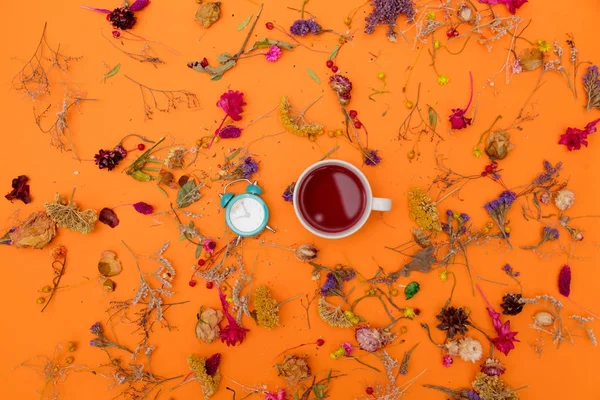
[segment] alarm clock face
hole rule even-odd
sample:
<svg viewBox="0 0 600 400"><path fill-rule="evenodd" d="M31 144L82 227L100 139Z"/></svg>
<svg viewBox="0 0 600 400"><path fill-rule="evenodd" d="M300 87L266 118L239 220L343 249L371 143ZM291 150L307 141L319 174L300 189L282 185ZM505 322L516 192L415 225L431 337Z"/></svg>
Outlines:
<svg viewBox="0 0 600 400"><path fill-rule="evenodd" d="M230 227L237 233L243 236L252 236L261 232L265 227L268 221L268 212L265 204L260 198L253 195L244 194L235 197L232 201L227 211Z"/></svg>

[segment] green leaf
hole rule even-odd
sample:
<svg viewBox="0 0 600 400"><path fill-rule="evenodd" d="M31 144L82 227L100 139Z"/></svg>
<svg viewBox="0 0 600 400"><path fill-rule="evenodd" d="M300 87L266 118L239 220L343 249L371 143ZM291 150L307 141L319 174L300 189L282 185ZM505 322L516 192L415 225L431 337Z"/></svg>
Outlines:
<svg viewBox="0 0 600 400"><path fill-rule="evenodd" d="M237 27L237 31L240 31L244 29L249 23L252 17L252 14L250 14L247 18L243 20L241 24Z"/></svg>
<svg viewBox="0 0 600 400"><path fill-rule="evenodd" d="M184 208L189 206L200 198L200 194L198 190L203 184L197 186L193 180L189 181L180 188L177 194L177 206L180 208Z"/></svg>
<svg viewBox="0 0 600 400"><path fill-rule="evenodd" d="M246 54L258 49L268 48L274 45L287 50L293 50L296 46L296 44L275 40L273 39L264 38L255 42L252 47L245 51Z"/></svg>
<svg viewBox="0 0 600 400"><path fill-rule="evenodd" d="M404 292L406 300L410 299L420 291L420 286L418 282L412 282L406 286Z"/></svg>
<svg viewBox="0 0 600 400"><path fill-rule="evenodd" d="M321 83L320 79L319 78L313 70L309 68L307 68L307 72L310 78L312 79L319 84Z"/></svg>
<svg viewBox="0 0 600 400"><path fill-rule="evenodd" d="M195 251L195 258L198 259L202 253L203 247L202 243L199 243Z"/></svg>
<svg viewBox="0 0 600 400"><path fill-rule="evenodd" d="M103 81L107 80L106 79L111 77L115 75L119 72L121 65L120 63L119 63L103 76Z"/></svg>
<svg viewBox="0 0 600 400"><path fill-rule="evenodd" d="M429 124L432 129L435 130L437 126L438 116L437 112L430 106L428 106L428 112Z"/></svg>
<svg viewBox="0 0 600 400"><path fill-rule="evenodd" d="M229 53L222 53L217 56L217 59L220 64L225 64L231 60L231 59L235 56ZM206 67L207 71L209 68L210 67Z"/></svg>
<svg viewBox="0 0 600 400"><path fill-rule="evenodd" d="M334 60L337 56L340 49L340 45L336 45L331 52L328 58L328 60Z"/></svg>

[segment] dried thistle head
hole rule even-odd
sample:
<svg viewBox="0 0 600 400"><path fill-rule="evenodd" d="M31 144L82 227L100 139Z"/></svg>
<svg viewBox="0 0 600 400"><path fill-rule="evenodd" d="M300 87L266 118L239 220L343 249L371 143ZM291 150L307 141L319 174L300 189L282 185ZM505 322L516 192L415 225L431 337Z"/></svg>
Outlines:
<svg viewBox="0 0 600 400"><path fill-rule="evenodd" d="M490 133L486 140L485 151L488 156L493 160L502 160L508 156L509 152L514 146L510 141L510 134L505 131L499 130Z"/></svg>

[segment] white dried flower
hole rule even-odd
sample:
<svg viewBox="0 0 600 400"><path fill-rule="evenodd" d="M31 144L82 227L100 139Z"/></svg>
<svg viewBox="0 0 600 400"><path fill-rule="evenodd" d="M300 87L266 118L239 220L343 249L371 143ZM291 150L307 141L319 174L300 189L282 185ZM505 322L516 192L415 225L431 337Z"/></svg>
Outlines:
<svg viewBox="0 0 600 400"><path fill-rule="evenodd" d="M569 190L560 190L556 195L555 200L555 204L560 211L564 211L572 206L574 201L574 192L573 192Z"/></svg>
<svg viewBox="0 0 600 400"><path fill-rule="evenodd" d="M470 337L465 337L459 341L459 355L463 361L469 361L474 363L482 358L482 354L483 350L482 346L480 342Z"/></svg>
<svg viewBox="0 0 600 400"><path fill-rule="evenodd" d="M554 317L548 312L542 311L537 313L536 313L534 317L533 317L535 325L542 326L547 326L551 325L554 321Z"/></svg>
<svg viewBox="0 0 600 400"><path fill-rule="evenodd" d="M457 356L459 353L459 344L457 340L454 340L449 342L445 345L446 347L446 349L449 355L453 356Z"/></svg>

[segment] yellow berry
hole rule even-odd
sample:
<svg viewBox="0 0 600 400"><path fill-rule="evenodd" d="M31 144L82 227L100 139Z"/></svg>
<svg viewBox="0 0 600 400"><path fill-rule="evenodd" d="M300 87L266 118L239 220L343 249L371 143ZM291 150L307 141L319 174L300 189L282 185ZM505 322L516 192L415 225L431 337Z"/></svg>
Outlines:
<svg viewBox="0 0 600 400"><path fill-rule="evenodd" d="M220 137L218 135L216 138L215 136L214 142L217 143L220 141Z"/></svg>
<svg viewBox="0 0 600 400"><path fill-rule="evenodd" d="M414 150L412 150L408 152L407 156L409 160L410 160L414 159L416 154Z"/></svg>
<svg viewBox="0 0 600 400"><path fill-rule="evenodd" d="M335 132L333 131L328 131L328 135L331 139L332 138L335 136Z"/></svg>
<svg viewBox="0 0 600 400"><path fill-rule="evenodd" d="M344 23L349 26L350 26L352 22L352 18L348 16L348 18L347 16L344 20Z"/></svg>
<svg viewBox="0 0 600 400"><path fill-rule="evenodd" d="M486 227L485 226L482 230L482 231L484 234L488 234L490 230Z"/></svg>
<svg viewBox="0 0 600 400"><path fill-rule="evenodd" d="M391 295L393 296L397 296L398 294L398 290L394 288L394 289L391 290Z"/></svg>
<svg viewBox="0 0 600 400"><path fill-rule="evenodd" d="M386 75L384 72L380 72L378 75L378 79L382 80L385 79Z"/></svg>
<svg viewBox="0 0 600 400"><path fill-rule="evenodd" d="M430 20L434 20L436 15L435 16L435 12L431 11L427 13L427 19Z"/></svg>
<svg viewBox="0 0 600 400"><path fill-rule="evenodd" d="M509 233L511 232L511 228L509 227L505 227L504 230L505 233Z"/></svg>
<svg viewBox="0 0 600 400"><path fill-rule="evenodd" d="M486 226L488 229L492 229L494 225L492 222L488 222L486 225Z"/></svg>
<svg viewBox="0 0 600 400"><path fill-rule="evenodd" d="M337 270L341 270L343 268L342 264L339 264L339 263L335 265L335 269Z"/></svg>
<svg viewBox="0 0 600 400"><path fill-rule="evenodd" d="M342 136L343 134L343 133L342 129L338 128L337 130L336 128L335 135L336 136Z"/></svg>
<svg viewBox="0 0 600 400"><path fill-rule="evenodd" d="M72 364L74 362L74 358L70 356L71 357L67 357L65 360L66 364Z"/></svg>
<svg viewBox="0 0 600 400"><path fill-rule="evenodd" d="M196 142L196 146L200 147L201 145L202 147L203 141L199 139L198 139Z"/></svg>
<svg viewBox="0 0 600 400"><path fill-rule="evenodd" d="M227 296L226 299L227 302L229 303L233 303L233 297L231 296Z"/></svg>
<svg viewBox="0 0 600 400"><path fill-rule="evenodd" d="M453 218L455 219L459 219L460 217L460 213L456 212L453 213Z"/></svg>
<svg viewBox="0 0 600 400"><path fill-rule="evenodd" d="M465 315L469 316L471 313L471 309L467 307L464 307L463 310L465 314Z"/></svg>
<svg viewBox="0 0 600 400"><path fill-rule="evenodd" d="M52 289L51 287L47 285L48 286L44 286L41 290L40 288L40 292L46 293L50 293Z"/></svg>
<svg viewBox="0 0 600 400"><path fill-rule="evenodd" d="M68 349L71 353L72 352L76 350L76 346L74 342L70 341L67 344Z"/></svg>
<svg viewBox="0 0 600 400"><path fill-rule="evenodd" d="M412 101L408 100L405 103L406 108L411 109L412 109L414 105Z"/></svg>
<svg viewBox="0 0 600 400"><path fill-rule="evenodd" d="M209 259L211 258L211 253L206 252L204 255L204 258Z"/></svg>
<svg viewBox="0 0 600 400"><path fill-rule="evenodd" d="M43 297L39 297L36 301L37 304L43 304L45 302L45 298Z"/></svg>
<svg viewBox="0 0 600 400"><path fill-rule="evenodd" d="M439 49L441 45L440 41L436 40L434 43L434 47L435 49Z"/></svg>

